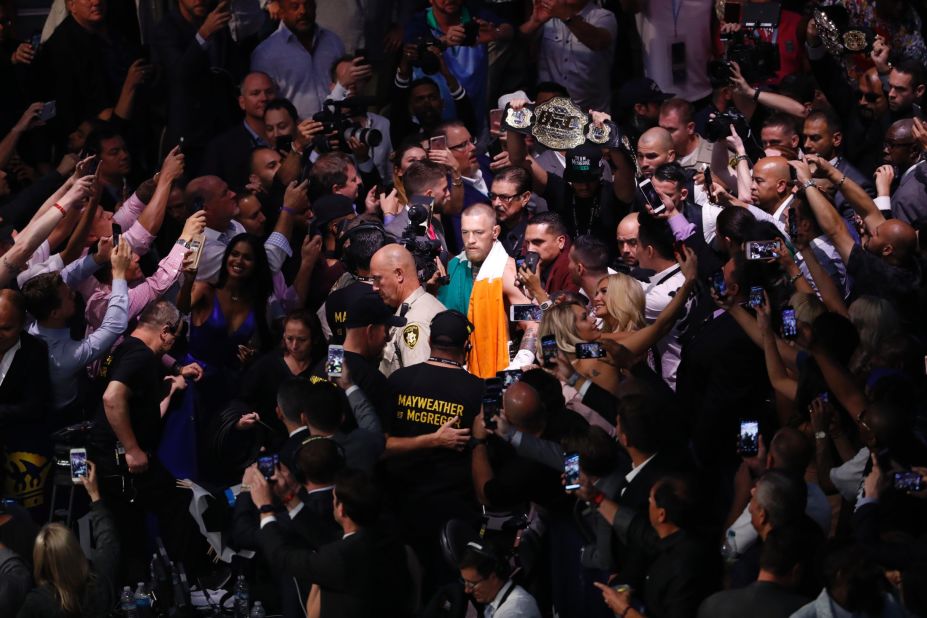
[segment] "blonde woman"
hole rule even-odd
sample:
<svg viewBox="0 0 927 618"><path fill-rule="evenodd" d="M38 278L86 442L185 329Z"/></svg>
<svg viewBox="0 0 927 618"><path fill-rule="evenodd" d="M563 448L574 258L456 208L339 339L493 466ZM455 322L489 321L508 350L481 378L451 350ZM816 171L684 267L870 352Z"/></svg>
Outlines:
<svg viewBox="0 0 927 618"><path fill-rule="evenodd" d="M16 618L44 618L95 617L108 615L116 600L114 584L119 561L119 546L112 518L102 502L96 478L96 467L88 460L88 475L80 479L91 500L90 514L94 548L91 563L84 554L78 541L70 529L58 523L44 525L36 537L33 554L35 589L29 592Z"/></svg>

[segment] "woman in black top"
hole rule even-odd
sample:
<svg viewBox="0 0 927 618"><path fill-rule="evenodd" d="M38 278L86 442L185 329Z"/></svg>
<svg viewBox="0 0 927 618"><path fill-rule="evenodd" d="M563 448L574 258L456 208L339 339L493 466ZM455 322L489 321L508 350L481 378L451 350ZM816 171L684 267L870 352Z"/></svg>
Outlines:
<svg viewBox="0 0 927 618"><path fill-rule="evenodd" d="M34 577L37 587L28 594L16 618L37 618L96 617L108 615L115 603L114 585L120 550L111 515L102 503L93 463L88 461L88 476L80 478L91 499L90 513L94 550L89 562L77 539L70 529L58 523L46 524L38 533L33 551Z"/></svg>

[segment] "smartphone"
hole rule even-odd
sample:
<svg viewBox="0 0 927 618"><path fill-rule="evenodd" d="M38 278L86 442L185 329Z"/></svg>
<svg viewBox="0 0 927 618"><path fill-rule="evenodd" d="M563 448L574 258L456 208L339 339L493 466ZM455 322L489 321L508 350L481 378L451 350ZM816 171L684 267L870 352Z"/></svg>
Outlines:
<svg viewBox="0 0 927 618"><path fill-rule="evenodd" d="M798 228L797 209L793 206L788 207L788 231L790 239L794 242L799 233Z"/></svg>
<svg viewBox="0 0 927 618"><path fill-rule="evenodd" d="M48 121L52 119L56 116L56 100L45 102L42 108L37 115L37 120L42 121Z"/></svg>
<svg viewBox="0 0 927 618"><path fill-rule="evenodd" d="M180 136L178 140L178 153L182 154L184 150L184 146L185 140L184 136Z"/></svg>
<svg viewBox="0 0 927 618"><path fill-rule="evenodd" d="M121 236L122 232L121 226L117 223L113 222L112 225L112 241L114 247L118 246L119 240Z"/></svg>
<svg viewBox="0 0 927 618"><path fill-rule="evenodd" d="M540 255L536 252L532 251L527 251L525 257L525 265L529 270L533 272L537 270L540 259Z"/></svg>
<svg viewBox="0 0 927 618"><path fill-rule="evenodd" d="M503 380L503 388L507 388L519 380L523 374L522 369L517 369L513 370L504 370L497 372L497 377Z"/></svg>
<svg viewBox="0 0 927 618"><path fill-rule="evenodd" d="M703 171L704 179L704 183L707 195L708 195L709 201L714 202L713 189L713 179L710 167L706 166Z"/></svg>
<svg viewBox="0 0 927 618"><path fill-rule="evenodd" d="M532 304L516 304L510 306L510 313L509 317L511 322L532 321L541 321L543 313L540 306Z"/></svg>
<svg viewBox="0 0 927 618"><path fill-rule="evenodd" d="M829 403L829 393L826 391L822 391L817 397L825 403Z"/></svg>
<svg viewBox="0 0 927 618"><path fill-rule="evenodd" d="M664 211L665 207L660 196L654 187L650 179L645 179L638 184L638 186L645 200L650 206L654 214L658 214Z"/></svg>
<svg viewBox="0 0 927 618"><path fill-rule="evenodd" d="M484 424L487 429L496 429L497 425L495 418L499 414L500 393L495 391L488 393L482 398L482 408Z"/></svg>
<svg viewBox="0 0 927 618"><path fill-rule="evenodd" d="M727 23L738 24L741 22L741 6L740 2L734 2L730 0L726 1L724 6L723 21Z"/></svg>
<svg viewBox="0 0 927 618"><path fill-rule="evenodd" d="M549 367L555 365L554 360L556 357L559 349L557 343L555 335L546 335L541 338L542 357L543 365Z"/></svg>
<svg viewBox="0 0 927 618"><path fill-rule="evenodd" d="M904 471L900 472L895 472L893 483L895 489L907 492L919 492L924 489L923 480L919 473L912 471Z"/></svg>
<svg viewBox="0 0 927 618"><path fill-rule="evenodd" d="M75 485L80 483L80 479L88 475L87 454L85 448L72 448L69 453L71 476L72 481Z"/></svg>
<svg viewBox="0 0 927 618"><path fill-rule="evenodd" d="M489 112L489 117L490 133L496 133L501 131L501 126L503 115L503 109L491 109Z"/></svg>
<svg viewBox="0 0 927 618"><path fill-rule="evenodd" d="M579 480L580 470L580 457L578 453L572 453L564 457L564 465L565 489L569 491L575 490L580 488Z"/></svg>
<svg viewBox="0 0 927 618"><path fill-rule="evenodd" d="M515 257L516 269L520 269L525 266L526 262L524 257L517 257L516 259Z"/></svg>
<svg viewBox="0 0 927 618"><path fill-rule="evenodd" d="M29 42L34 52L38 51L41 45L41 32L35 31L30 38Z"/></svg>
<svg viewBox="0 0 927 618"><path fill-rule="evenodd" d="M344 348L340 345L329 345L326 366L326 372L329 377L339 377L342 375L344 359Z"/></svg>
<svg viewBox="0 0 927 618"><path fill-rule="evenodd" d="M576 358L579 359L590 359L603 358L607 355L604 346L598 342L583 342L575 344Z"/></svg>
<svg viewBox="0 0 927 618"><path fill-rule="evenodd" d="M201 233L193 237L190 243L190 249L193 253L193 257L192 266L193 270L197 270L201 257L205 241L205 235Z"/></svg>
<svg viewBox="0 0 927 618"><path fill-rule="evenodd" d="M788 339L792 339L796 338L798 334L796 314L794 308L788 307L782 309L781 315L782 333L783 338Z"/></svg>
<svg viewBox="0 0 927 618"><path fill-rule="evenodd" d="M754 420L740 420L740 430L737 445L737 450L739 454L745 457L752 457L757 455L759 444L759 430L758 421Z"/></svg>
<svg viewBox="0 0 927 618"><path fill-rule="evenodd" d="M267 456L262 456L257 459L257 467L267 481L271 481L276 471L276 468L279 463L279 458L277 454Z"/></svg>
<svg viewBox="0 0 927 618"><path fill-rule="evenodd" d="M749 305L754 308L758 307L762 305L764 301L764 289L759 286L752 286L750 290L749 301Z"/></svg>
<svg viewBox="0 0 927 618"><path fill-rule="evenodd" d="M436 136L429 139L429 149L440 150L447 150L446 136Z"/></svg>
<svg viewBox="0 0 927 618"><path fill-rule="evenodd" d="M727 290L726 284L723 273L720 269L710 276L709 282L712 288L720 298L726 296Z"/></svg>
<svg viewBox="0 0 927 618"><path fill-rule="evenodd" d="M355 58L359 58L363 61L358 65L366 65L370 64L369 57L368 59L369 54L367 48L357 48L355 52Z"/></svg>
<svg viewBox="0 0 927 618"><path fill-rule="evenodd" d="M764 240L762 241L748 241L745 246L746 256L748 260L773 260L777 258L776 254L778 247L778 241L774 240Z"/></svg>

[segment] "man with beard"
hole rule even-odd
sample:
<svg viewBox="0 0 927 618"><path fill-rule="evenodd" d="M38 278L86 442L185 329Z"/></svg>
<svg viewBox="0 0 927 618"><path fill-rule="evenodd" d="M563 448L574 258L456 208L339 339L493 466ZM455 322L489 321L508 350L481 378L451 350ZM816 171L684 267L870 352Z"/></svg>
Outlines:
<svg viewBox="0 0 927 618"><path fill-rule="evenodd" d="M626 82L618 92L618 103L626 119L620 126L634 148L641 135L649 129L657 125L660 112L660 104L674 96L670 93L664 93L653 80L646 78L638 78Z"/></svg>
<svg viewBox="0 0 927 618"><path fill-rule="evenodd" d="M906 119L897 121L891 125L886 133L883 150L885 164L877 169L875 176L878 195L876 203L882 211L890 210L895 218L908 223L912 223L927 214L927 168L921 159L923 151L921 144L913 136L914 120ZM891 192L894 184L895 190Z"/></svg>
<svg viewBox="0 0 927 618"><path fill-rule="evenodd" d="M284 0L280 2L281 22L277 31L261 43L252 54L251 61L252 70L265 72L277 83L281 95L293 103L301 118L309 118L321 109L330 92L330 70L335 61L345 54L344 44L336 34L316 24L316 0Z"/></svg>

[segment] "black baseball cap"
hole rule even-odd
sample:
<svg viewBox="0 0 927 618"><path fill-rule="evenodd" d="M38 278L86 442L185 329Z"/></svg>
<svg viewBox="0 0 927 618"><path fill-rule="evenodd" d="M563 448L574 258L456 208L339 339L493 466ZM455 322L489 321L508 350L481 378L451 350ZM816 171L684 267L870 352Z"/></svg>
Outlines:
<svg viewBox="0 0 927 618"><path fill-rule="evenodd" d="M565 170L563 178L567 181L580 182L593 182L601 178L601 167L602 153L600 145L584 144L567 152Z"/></svg>
<svg viewBox="0 0 927 618"><path fill-rule="evenodd" d="M675 96L674 93L664 93L656 83L652 79L646 78L638 78L627 81L623 84L619 90L618 95L618 102L621 107L629 108L638 103L663 102Z"/></svg>
<svg viewBox="0 0 927 618"><path fill-rule="evenodd" d="M432 319L430 329L430 343L452 348L463 348L474 328L466 316L457 310L446 310L435 315Z"/></svg>
<svg viewBox="0 0 927 618"><path fill-rule="evenodd" d="M337 194L329 194L319 198L312 203L311 209L314 215L312 222L316 229L321 229L331 221L354 214L355 214L354 205L352 200L345 196Z"/></svg>
<svg viewBox="0 0 927 618"><path fill-rule="evenodd" d="M350 307L360 298L373 289L369 284L360 281L356 281L330 293L325 302L326 318L332 333L331 343L343 344L345 336L347 319Z"/></svg>
<svg viewBox="0 0 927 618"><path fill-rule="evenodd" d="M347 314L344 325L346 329L365 327L369 325L384 324L388 326L405 326L406 318L395 315L394 310L385 304L379 294L368 285L363 284L359 286L351 286L367 288L365 292L354 295L349 301L347 308Z"/></svg>

